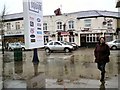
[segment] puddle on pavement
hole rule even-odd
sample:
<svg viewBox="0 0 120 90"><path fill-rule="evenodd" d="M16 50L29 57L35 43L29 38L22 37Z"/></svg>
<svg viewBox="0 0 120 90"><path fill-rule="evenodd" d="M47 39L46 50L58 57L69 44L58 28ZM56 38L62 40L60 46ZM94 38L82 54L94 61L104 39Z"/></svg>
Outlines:
<svg viewBox="0 0 120 90"><path fill-rule="evenodd" d="M24 80L28 81L29 79L33 77L37 77L41 72L43 72L45 77L43 78L52 79L64 80L63 79L74 81L75 80L86 78L84 79L99 79L100 75L100 73L98 69L97 68L96 63L94 63L94 59L93 50L89 49L91 50L89 52L85 50L79 51L74 52L76 53L55 53L47 54L43 51L39 51L39 63L33 63L32 60L32 56L33 52L31 51L27 51L23 53L23 60L21 61L16 61L12 60L8 62L4 62L4 79L7 80ZM112 53L110 57L110 63L106 65L106 79L110 79L113 77L118 75L118 58L117 54ZM10 56L9 53L8 56ZM9 61L8 57L7 58Z"/></svg>

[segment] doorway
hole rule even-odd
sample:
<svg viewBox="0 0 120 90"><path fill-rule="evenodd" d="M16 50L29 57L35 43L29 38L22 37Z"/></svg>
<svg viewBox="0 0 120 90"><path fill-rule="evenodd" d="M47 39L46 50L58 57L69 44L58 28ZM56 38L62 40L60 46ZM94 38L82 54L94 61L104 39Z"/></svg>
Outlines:
<svg viewBox="0 0 120 90"><path fill-rule="evenodd" d="M85 34L81 34L80 37L81 42L80 40L81 43L81 47L86 47L86 35Z"/></svg>

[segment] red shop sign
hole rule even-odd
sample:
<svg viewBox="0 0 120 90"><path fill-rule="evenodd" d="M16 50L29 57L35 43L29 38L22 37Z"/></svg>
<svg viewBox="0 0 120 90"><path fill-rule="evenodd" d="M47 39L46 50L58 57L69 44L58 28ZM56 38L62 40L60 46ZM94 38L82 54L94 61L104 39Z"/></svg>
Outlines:
<svg viewBox="0 0 120 90"><path fill-rule="evenodd" d="M70 35L70 33L68 32L61 32L61 35Z"/></svg>

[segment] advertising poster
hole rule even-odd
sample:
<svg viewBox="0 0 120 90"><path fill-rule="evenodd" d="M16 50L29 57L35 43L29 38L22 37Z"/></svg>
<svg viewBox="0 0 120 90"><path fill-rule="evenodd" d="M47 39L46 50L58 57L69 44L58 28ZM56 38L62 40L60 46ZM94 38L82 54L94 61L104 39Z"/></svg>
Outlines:
<svg viewBox="0 0 120 90"><path fill-rule="evenodd" d="M43 47L44 45L43 29L43 17L42 4L42 0L23 0L23 7L24 23L24 30L25 42L25 46L27 49L31 49Z"/></svg>

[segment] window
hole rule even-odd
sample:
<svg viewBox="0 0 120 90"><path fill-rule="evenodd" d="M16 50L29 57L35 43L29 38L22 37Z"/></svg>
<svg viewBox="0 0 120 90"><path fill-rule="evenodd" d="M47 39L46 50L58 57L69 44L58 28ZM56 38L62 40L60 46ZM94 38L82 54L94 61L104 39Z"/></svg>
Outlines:
<svg viewBox="0 0 120 90"><path fill-rule="evenodd" d="M74 42L74 36L69 36L69 42Z"/></svg>
<svg viewBox="0 0 120 90"><path fill-rule="evenodd" d="M120 43L120 40L116 40L116 41L113 42L115 43Z"/></svg>
<svg viewBox="0 0 120 90"><path fill-rule="evenodd" d="M11 30L11 23L7 23L7 30Z"/></svg>
<svg viewBox="0 0 120 90"><path fill-rule="evenodd" d="M69 28L70 29L74 29L74 21L70 21L68 22Z"/></svg>
<svg viewBox="0 0 120 90"><path fill-rule="evenodd" d="M58 36L58 41L63 41L63 36Z"/></svg>
<svg viewBox="0 0 120 90"><path fill-rule="evenodd" d="M62 45L58 42L55 42L54 45Z"/></svg>
<svg viewBox="0 0 120 90"><path fill-rule="evenodd" d="M43 30L47 30L47 23L43 23Z"/></svg>
<svg viewBox="0 0 120 90"><path fill-rule="evenodd" d="M91 27L91 19L85 19L84 21L85 27Z"/></svg>
<svg viewBox="0 0 120 90"><path fill-rule="evenodd" d="M57 22L57 30L61 30L62 28L62 22Z"/></svg>
<svg viewBox="0 0 120 90"><path fill-rule="evenodd" d="M107 26L108 29L112 29L112 24L110 23L108 23Z"/></svg>
<svg viewBox="0 0 120 90"><path fill-rule="evenodd" d="M97 42L97 35L95 34L87 34L86 37L86 42Z"/></svg>
<svg viewBox="0 0 120 90"><path fill-rule="evenodd" d="M53 42L52 42L50 43L49 44L49 45L53 45Z"/></svg>
<svg viewBox="0 0 120 90"><path fill-rule="evenodd" d="M15 24L16 26L16 30L20 29L20 22L16 22Z"/></svg>
<svg viewBox="0 0 120 90"><path fill-rule="evenodd" d="M45 44L48 43L49 39L48 40L48 36L44 36L44 42Z"/></svg>

